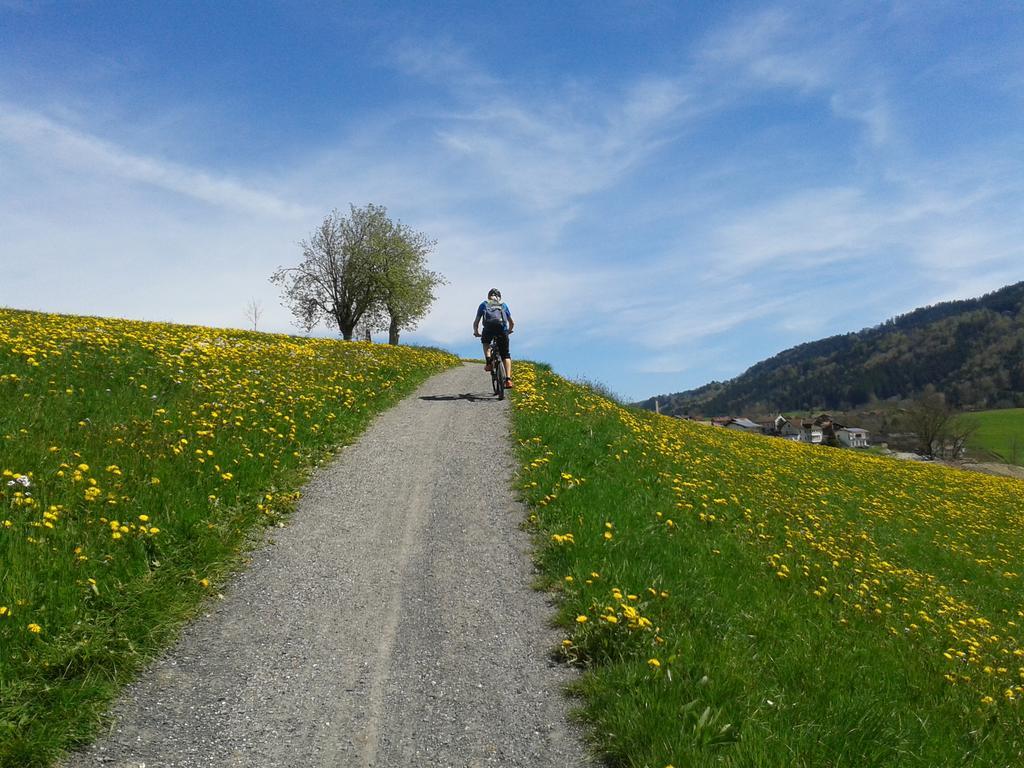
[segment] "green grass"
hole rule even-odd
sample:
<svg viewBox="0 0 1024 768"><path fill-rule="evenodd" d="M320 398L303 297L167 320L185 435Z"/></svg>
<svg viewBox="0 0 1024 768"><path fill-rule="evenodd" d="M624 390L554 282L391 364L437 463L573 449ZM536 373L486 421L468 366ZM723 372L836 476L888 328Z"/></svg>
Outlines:
<svg viewBox="0 0 1024 768"><path fill-rule="evenodd" d="M990 454L1007 463L1024 465L1024 408L978 412L970 414L969 418L978 424L978 429L972 436L968 446L971 451L983 455Z"/></svg>
<svg viewBox="0 0 1024 768"><path fill-rule="evenodd" d="M581 667L579 717L587 723L595 751L615 766L920 766L1007 766L1024 764L1024 620L1020 560L1024 545L1023 483L730 432L622 408L589 389L520 363L514 415L521 462L520 489L529 505L545 584L559 593L564 659Z"/></svg>
<svg viewBox="0 0 1024 768"><path fill-rule="evenodd" d="M0 765L4 768L47 766L62 752L92 737L110 701L141 665L172 640L182 625L218 587L265 526L282 525L310 470L362 431L374 415L401 398L427 377L459 361L439 351L159 324L0 310Z"/></svg>

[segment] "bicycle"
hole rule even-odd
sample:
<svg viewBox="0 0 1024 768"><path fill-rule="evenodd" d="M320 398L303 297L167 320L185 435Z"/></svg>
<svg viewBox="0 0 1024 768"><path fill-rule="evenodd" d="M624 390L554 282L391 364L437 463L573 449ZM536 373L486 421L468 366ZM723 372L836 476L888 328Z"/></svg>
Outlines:
<svg viewBox="0 0 1024 768"><path fill-rule="evenodd" d="M501 358L498 342L496 337L490 340L488 357L491 362L491 376L493 392L499 400L503 400L505 396L505 375L504 362Z"/></svg>

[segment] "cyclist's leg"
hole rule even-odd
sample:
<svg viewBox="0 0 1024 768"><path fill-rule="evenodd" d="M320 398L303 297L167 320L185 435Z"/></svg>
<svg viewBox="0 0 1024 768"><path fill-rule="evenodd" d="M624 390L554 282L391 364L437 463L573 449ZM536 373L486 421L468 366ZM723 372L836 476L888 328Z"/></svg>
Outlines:
<svg viewBox="0 0 1024 768"><path fill-rule="evenodd" d="M506 333L499 338L500 351L506 379L511 380L512 365L509 348L509 335Z"/></svg>
<svg viewBox="0 0 1024 768"><path fill-rule="evenodd" d="M485 370L490 370L491 360L490 362L489 351L491 336L485 327L481 336L483 355L485 362Z"/></svg>

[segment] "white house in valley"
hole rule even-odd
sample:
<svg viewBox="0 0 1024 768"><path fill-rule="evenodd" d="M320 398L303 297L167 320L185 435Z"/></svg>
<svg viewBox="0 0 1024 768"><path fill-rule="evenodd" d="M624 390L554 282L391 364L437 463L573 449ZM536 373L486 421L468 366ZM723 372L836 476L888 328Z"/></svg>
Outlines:
<svg viewBox="0 0 1024 768"><path fill-rule="evenodd" d="M775 420L775 432L778 436L795 441L813 444L821 444L823 440L823 428L808 419L802 419L798 417L790 418L780 415Z"/></svg>
<svg viewBox="0 0 1024 768"><path fill-rule="evenodd" d="M869 435L867 431L863 429L854 427L844 427L836 430L836 436L841 444L847 447L856 448L869 447Z"/></svg>
<svg viewBox="0 0 1024 768"><path fill-rule="evenodd" d="M833 421L827 414L822 414L815 419L796 417L787 417L780 414L775 420L774 434L784 438L815 445L826 444L838 444L845 447L858 448L869 447L869 432L861 428L846 427Z"/></svg>

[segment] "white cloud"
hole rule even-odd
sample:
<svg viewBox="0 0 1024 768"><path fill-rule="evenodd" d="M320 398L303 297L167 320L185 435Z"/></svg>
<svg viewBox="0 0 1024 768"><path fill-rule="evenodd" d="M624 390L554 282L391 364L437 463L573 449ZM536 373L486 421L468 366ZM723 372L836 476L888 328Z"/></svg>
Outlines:
<svg viewBox="0 0 1024 768"><path fill-rule="evenodd" d="M447 150L488 171L497 183L529 208L547 211L561 209L596 191L606 190L655 153L673 127L688 97L676 83L668 80L648 80L621 94L611 94L594 100L603 106L595 115L589 108L576 110L557 103L528 104L506 96L490 98L464 112L438 133Z"/></svg>
<svg viewBox="0 0 1024 768"><path fill-rule="evenodd" d="M469 89L474 91L497 86L500 81L476 66L467 51L449 39L440 39L428 41L411 38L406 38L390 48L391 62L401 71L408 75L455 90Z"/></svg>
<svg viewBox="0 0 1024 768"><path fill-rule="evenodd" d="M867 131L870 141L877 145L885 144L893 135L893 120L890 108L880 85L865 89L854 89L833 93L829 101L832 111L839 117L853 120L862 123Z"/></svg>
<svg viewBox="0 0 1024 768"><path fill-rule="evenodd" d="M699 57L704 63L726 68L742 74L748 81L781 87L790 87L805 91L820 90L831 80L830 55L820 49L805 49L799 45L796 38L801 27L800 21L787 9L777 6L752 14L744 14L708 36L699 52Z"/></svg>
<svg viewBox="0 0 1024 768"><path fill-rule="evenodd" d="M683 353L668 353L670 354L657 355L643 360L637 364L636 371L648 374L676 374L684 372L693 367L693 358Z"/></svg>
<svg viewBox="0 0 1024 768"><path fill-rule="evenodd" d="M743 211L735 211L730 222L718 229L715 264L710 271L724 278L748 273L772 265L773 269L820 265L852 256L867 244L875 243L885 221L876 216L860 190L847 187L801 191L779 200L770 200Z"/></svg>
<svg viewBox="0 0 1024 768"><path fill-rule="evenodd" d="M754 14L741 16L708 37L700 52L700 59L735 96L741 98L743 92L762 88L791 89L805 96L819 96L836 117L862 124L870 143L881 145L895 138L894 120L883 75L875 64L871 40L864 37L865 33L840 12L820 6L805 8L778 5Z"/></svg>
<svg viewBox="0 0 1024 768"><path fill-rule="evenodd" d="M547 213L563 211L588 194L609 188L650 157L685 119L696 111L689 92L678 78L658 76L642 77L618 87L595 88L567 81L530 96L516 95L511 87L474 64L465 51L444 40L434 43L405 43L395 53L395 65L402 71L443 87L456 105L447 112L433 115L440 144L449 155L489 174L502 190L530 209Z"/></svg>
<svg viewBox="0 0 1024 768"><path fill-rule="evenodd" d="M151 185L218 206L285 218L298 218L308 214L306 208L234 180L216 176L208 172L165 160L133 153L104 140L59 123L41 114L20 108L8 102L0 102L0 136L47 162L55 160L68 167Z"/></svg>

